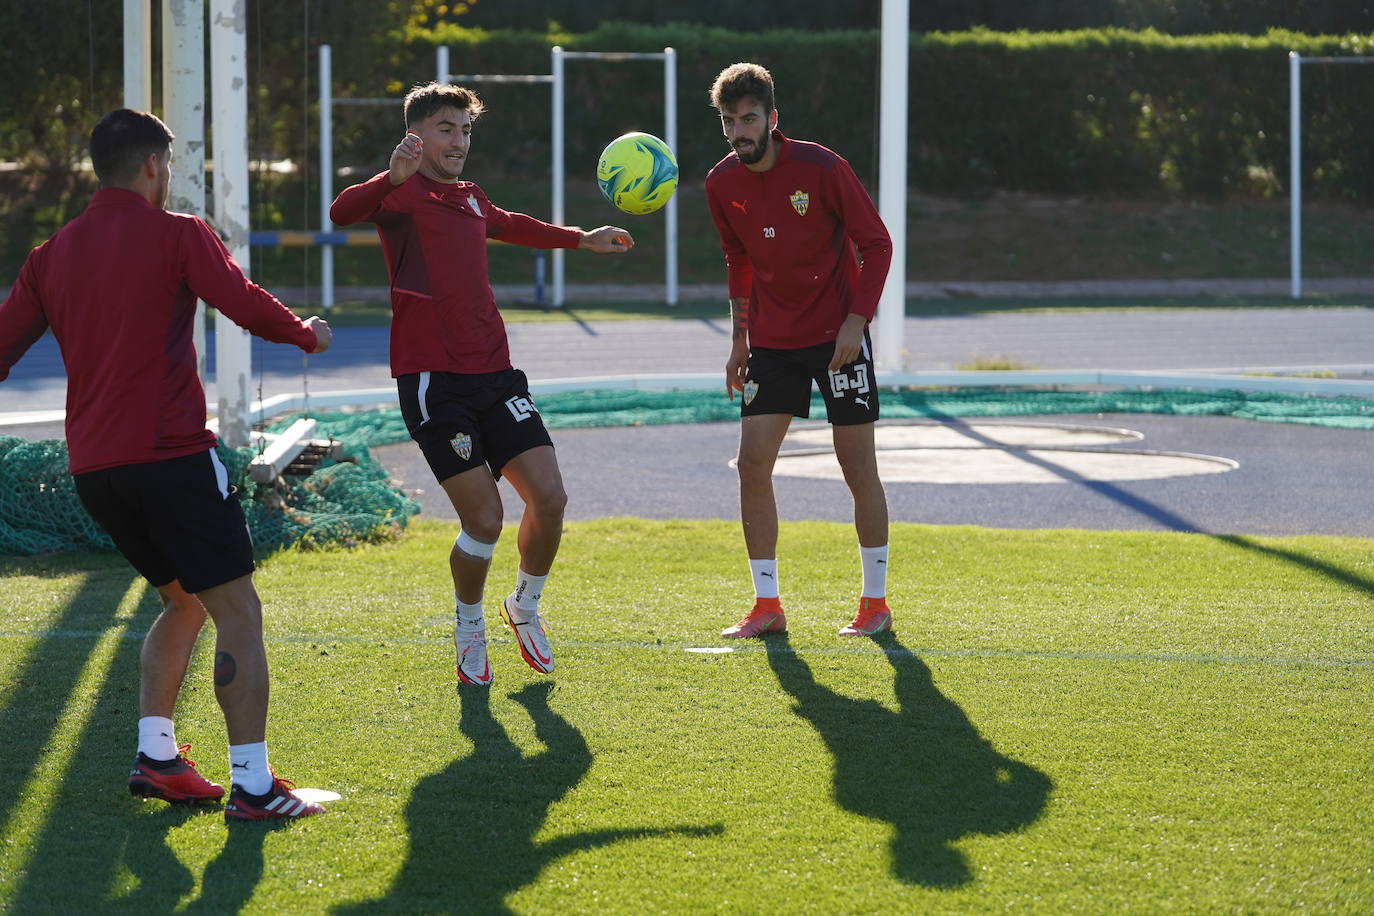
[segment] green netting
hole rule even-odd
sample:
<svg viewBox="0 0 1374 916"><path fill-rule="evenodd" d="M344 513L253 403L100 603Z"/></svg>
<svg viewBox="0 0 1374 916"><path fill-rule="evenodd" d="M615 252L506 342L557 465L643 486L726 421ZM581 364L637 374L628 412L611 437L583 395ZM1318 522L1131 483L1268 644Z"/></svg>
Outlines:
<svg viewBox="0 0 1374 916"><path fill-rule="evenodd" d="M368 449L409 439L398 408L368 411L316 413L317 436L342 442L347 459L342 462L326 461L308 476L259 485L246 476L252 450L219 449L239 493L258 549L370 540L393 531L419 511L418 505L389 483L387 472L370 454ZM1351 429L1374 429L1374 400L1352 397L1315 397L1234 391L1138 390L1107 391L965 388L957 389L912 389L884 393L882 409L885 418L1004 417L1090 413L1213 415ZM86 549L113 549L108 538L80 507L68 469L65 443L57 439L35 442L0 435L0 552L24 554ZM618 389L563 392L539 396L539 409L549 428L631 426L734 420L740 407L716 390L647 391ZM282 431L301 415L295 413L273 424L272 431ZM812 404L813 417L825 416L818 394Z"/></svg>
<svg viewBox="0 0 1374 916"><path fill-rule="evenodd" d="M238 492L257 549L262 552L295 545L344 544L383 537L403 526L420 507L390 483L386 470L370 456L364 440L344 438L345 461L325 460L306 477L286 477L269 484L258 484L248 477L248 466L256 453L251 449L217 449ZM28 555L72 550L113 550L113 543L81 506L68 467L67 444L61 440L30 441L0 436L0 553Z"/></svg>
<svg viewBox="0 0 1374 916"><path fill-rule="evenodd" d="M1186 415L1221 415L1261 421L1297 423L1351 429L1374 429L1374 400L1352 397L1310 397L1270 393L1229 391L1143 390L1089 391L975 388L944 389L910 389L882 394L882 413L885 418L1002 417L1089 413L1144 413ZM730 402L721 392L701 390L650 391L620 389L561 392L539 396L538 407L548 428L604 427L705 422L738 419L739 401ZM316 413L319 435L365 442L370 447L406 441L408 437L398 408L367 411ZM824 405L817 393L812 401L812 416L824 417ZM301 414L294 414L279 421L273 428L284 429Z"/></svg>

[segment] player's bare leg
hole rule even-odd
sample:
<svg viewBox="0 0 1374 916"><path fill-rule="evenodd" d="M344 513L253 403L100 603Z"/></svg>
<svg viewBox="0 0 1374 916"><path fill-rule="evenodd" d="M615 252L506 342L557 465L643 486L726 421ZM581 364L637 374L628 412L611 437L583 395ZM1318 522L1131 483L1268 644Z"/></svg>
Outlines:
<svg viewBox="0 0 1374 916"><path fill-rule="evenodd" d="M207 617L206 609L197 598L184 590L177 580L157 588L164 607L145 638L140 655L140 707L138 751L128 779L129 791L135 796L191 804L217 801L224 796L224 788L202 776L188 755L191 744L177 744L173 719L177 700L197 638Z"/></svg>
<svg viewBox="0 0 1374 916"><path fill-rule="evenodd" d="M225 717L230 746L264 742L269 693L268 668L263 641L261 603L249 574L221 585L198 592L196 596L216 625L216 650L214 677L216 697Z"/></svg>
<svg viewBox="0 0 1374 916"><path fill-rule="evenodd" d="M791 414L766 414L742 417L740 443L737 459L742 527L756 594L755 603L747 615L736 624L722 631L721 635L727 638L743 638L784 631L786 624L777 586L776 550L778 534L778 518L772 476L779 449L792 420Z"/></svg>
<svg viewBox="0 0 1374 916"><path fill-rule="evenodd" d="M886 585L888 526L888 513L884 490L878 472L874 439L874 423L834 427L832 431L836 456L854 500L854 519L859 542L863 579L858 611L854 619L839 631L841 636L872 636L891 628L891 612L886 601Z"/></svg>
<svg viewBox="0 0 1374 916"><path fill-rule="evenodd" d="M501 471L523 500L525 508L518 534L518 544L521 568L531 575L544 576L549 573L560 545L567 498L553 446L544 445L527 450L509 461Z"/></svg>
<svg viewBox="0 0 1374 916"><path fill-rule="evenodd" d="M519 568L514 592L503 601L502 618L516 635L523 660L533 669L542 673L551 673L554 667L553 656L538 610L539 599L560 545L567 499L554 449L545 445L524 451L508 462L501 470L523 500L525 506L518 534Z"/></svg>
<svg viewBox="0 0 1374 916"><path fill-rule="evenodd" d="M487 654L485 618L482 603L492 552L501 532L503 509L496 482L487 467L483 465L445 479L441 484L458 514L462 530L450 553L450 566L456 598L454 638L458 679L465 683L486 686L493 680Z"/></svg>
<svg viewBox="0 0 1374 916"><path fill-rule="evenodd" d="M163 603L163 610L150 628L143 644L140 657L140 715L173 718L178 694L183 682L196 641L207 617L205 608L197 598L184 590L177 580L157 589Z"/></svg>
<svg viewBox="0 0 1374 916"><path fill-rule="evenodd" d="M494 545L499 538L503 522L503 507L496 483L489 470L483 465L445 479L441 484L459 517L462 530L481 544ZM458 600L467 603L481 602L490 563L489 556L484 557L462 551L456 543L450 554L450 566Z"/></svg>

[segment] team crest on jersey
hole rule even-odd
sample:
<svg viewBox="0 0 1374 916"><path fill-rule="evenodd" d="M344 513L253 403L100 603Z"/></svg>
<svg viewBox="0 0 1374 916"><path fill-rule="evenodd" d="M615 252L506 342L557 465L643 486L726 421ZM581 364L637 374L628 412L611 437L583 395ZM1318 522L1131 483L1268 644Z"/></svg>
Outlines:
<svg viewBox="0 0 1374 916"><path fill-rule="evenodd" d="M803 216L807 213L809 206L809 194L801 190L797 190L792 193L789 199L799 216Z"/></svg>
<svg viewBox="0 0 1374 916"><path fill-rule="evenodd" d="M451 445L458 456L465 461L470 459L472 452L472 442L471 437L467 434L459 434L451 439Z"/></svg>
<svg viewBox="0 0 1374 916"><path fill-rule="evenodd" d="M756 396L759 390L759 385L757 381L749 380L743 385L743 400L745 405L749 405Z"/></svg>

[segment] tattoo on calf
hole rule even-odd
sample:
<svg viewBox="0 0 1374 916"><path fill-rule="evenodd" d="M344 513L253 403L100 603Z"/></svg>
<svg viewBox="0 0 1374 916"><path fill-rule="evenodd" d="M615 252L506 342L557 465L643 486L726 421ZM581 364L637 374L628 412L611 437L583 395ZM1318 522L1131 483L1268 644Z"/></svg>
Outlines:
<svg viewBox="0 0 1374 916"><path fill-rule="evenodd" d="M236 675L237 666L234 658L230 653L221 651L217 654L214 669L214 682L216 687L224 687L232 683Z"/></svg>

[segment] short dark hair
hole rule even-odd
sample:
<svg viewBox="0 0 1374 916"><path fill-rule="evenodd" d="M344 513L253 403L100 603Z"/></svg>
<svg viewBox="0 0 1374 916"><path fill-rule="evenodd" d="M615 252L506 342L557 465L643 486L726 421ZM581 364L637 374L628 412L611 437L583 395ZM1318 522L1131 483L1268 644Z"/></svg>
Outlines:
<svg viewBox="0 0 1374 916"><path fill-rule="evenodd" d="M710 103L719 110L728 107L734 108L743 98L751 98L762 104L766 113L772 112L775 107L774 82L770 72L760 65L741 62L725 68L717 77L710 90Z"/></svg>
<svg viewBox="0 0 1374 916"><path fill-rule="evenodd" d="M432 82L415 85L404 98L404 121L408 129L417 125L436 112L446 108L468 111L473 122L484 112L484 106L474 91L463 87Z"/></svg>
<svg viewBox="0 0 1374 916"><path fill-rule="evenodd" d="M127 185L137 178L142 163L148 156L169 151L174 135L162 121L151 113L128 109L117 109L103 116L92 130L89 143L93 167L101 184L105 186Z"/></svg>

